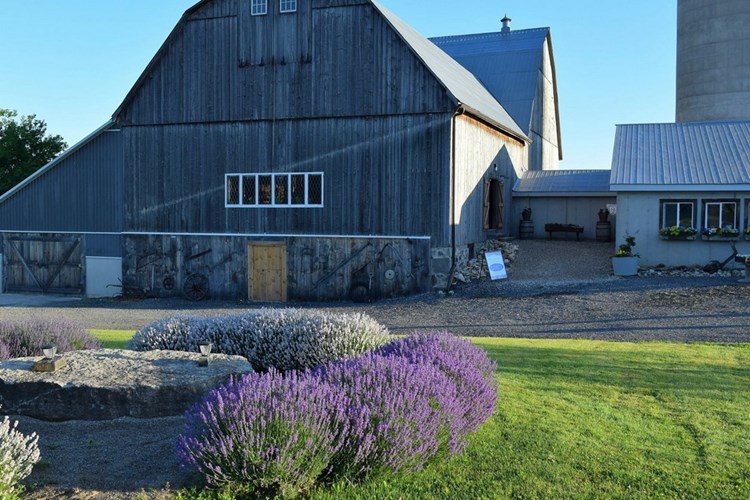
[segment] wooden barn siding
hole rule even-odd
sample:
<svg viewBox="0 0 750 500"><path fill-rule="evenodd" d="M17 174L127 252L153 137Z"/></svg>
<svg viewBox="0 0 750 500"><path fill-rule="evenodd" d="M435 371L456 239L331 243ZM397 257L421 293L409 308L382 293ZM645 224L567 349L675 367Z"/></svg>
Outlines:
<svg viewBox="0 0 750 500"><path fill-rule="evenodd" d="M272 121L206 125L185 125L123 128L128 163L126 189L126 229L131 232L371 235L432 236L438 245L449 245L448 218L449 214L450 114L362 118ZM224 208L225 173L317 172L324 172L324 208Z"/></svg>
<svg viewBox="0 0 750 500"><path fill-rule="evenodd" d="M511 189L517 178L516 174L526 162L527 149L522 143L490 128L467 115L462 115L455 119L456 135L456 187L455 219L458 224L456 231L456 245L464 245L485 241L489 235L483 228L484 200L484 179L488 177L500 178L504 183L505 225L502 232L508 235L511 211Z"/></svg>
<svg viewBox="0 0 750 500"><path fill-rule="evenodd" d="M122 196L123 186L123 154L121 133L113 131L103 133L2 203L0 203L0 231L116 232L121 231L123 218Z"/></svg>
<svg viewBox="0 0 750 500"><path fill-rule="evenodd" d="M557 130L557 119L551 58L548 43L545 41L542 51L542 56L540 64L536 95L530 130L530 136L533 142L530 146L529 170L553 170L559 168L559 150Z"/></svg>
<svg viewBox="0 0 750 500"><path fill-rule="evenodd" d="M71 234L47 234L7 233L0 236L0 266L4 267L2 275L5 283L0 283L0 290L11 292L82 293L85 287L85 268L82 264L82 257L85 253L85 242L81 235Z"/></svg>
<svg viewBox="0 0 750 500"><path fill-rule="evenodd" d="M391 297L426 291L430 288L429 259L430 241L422 240L319 238L289 238L280 240L287 245L287 271L288 295L290 300L326 300L349 299L353 286L365 283L369 289L369 298ZM227 237L135 235L125 235L126 256L123 261L123 280L125 284L146 290L148 295L159 297L181 296L183 283L189 274L199 273L209 278L209 297L213 299L246 299L248 282L247 247L257 239L242 237ZM174 279L174 288L169 290L164 287L165 277ZM392 279L386 274L389 270L394 272Z"/></svg>
<svg viewBox="0 0 750 500"><path fill-rule="evenodd" d="M196 123L253 120L452 112L455 107L445 90L392 29L371 4L359 2L355 5L325 7L324 1L310 11L308 2L300 2L300 11L294 14L270 14L266 16L239 15L238 7L249 8L249 2L229 2L218 11L227 17L212 17L193 15L163 54L132 99L125 106L119 118L123 125L140 124ZM272 52L273 63L265 61ZM263 54L264 64L255 55Z"/></svg>

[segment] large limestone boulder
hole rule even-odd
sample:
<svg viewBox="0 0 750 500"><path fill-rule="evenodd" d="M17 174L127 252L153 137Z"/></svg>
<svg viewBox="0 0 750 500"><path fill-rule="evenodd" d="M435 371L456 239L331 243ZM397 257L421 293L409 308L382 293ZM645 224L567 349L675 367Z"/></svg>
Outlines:
<svg viewBox="0 0 750 500"><path fill-rule="evenodd" d="M32 372L32 365L41 358L21 358L0 362L0 413L25 415L39 419L56 421L69 420L105 420L123 417L150 418L180 415L209 391L228 380L230 376L251 373L252 369L248 361L240 356L212 354L208 366L199 366L200 354L174 351L156 351L142 352L104 349L93 351L78 351L63 354L65 366L55 372L47 373Z"/></svg>

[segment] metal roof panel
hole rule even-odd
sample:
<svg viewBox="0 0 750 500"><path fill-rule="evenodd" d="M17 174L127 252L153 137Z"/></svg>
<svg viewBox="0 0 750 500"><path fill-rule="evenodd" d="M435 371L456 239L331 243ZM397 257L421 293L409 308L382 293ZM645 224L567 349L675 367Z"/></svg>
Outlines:
<svg viewBox="0 0 750 500"><path fill-rule="evenodd" d="M537 82L542 61L543 47L549 33L549 27L525 30L517 30L506 33L489 33L436 37L431 39L434 43L476 76L500 103L506 108L517 123L529 134L531 125L531 118L537 91Z"/></svg>
<svg viewBox="0 0 750 500"><path fill-rule="evenodd" d="M613 152L611 184L621 186L658 186L741 185L750 184L750 122L704 122L700 123L681 123L618 125Z"/></svg>
<svg viewBox="0 0 750 500"><path fill-rule="evenodd" d="M477 77L429 40L420 34L413 28L385 8L376 1L372 0L373 4L400 35L433 74L461 105L465 105L470 111L475 112L512 135L525 141L529 142L526 132L519 126L488 89L479 81Z"/></svg>
<svg viewBox="0 0 750 500"><path fill-rule="evenodd" d="M529 193L574 193L609 192L610 170L557 170L527 171L516 183L514 187L514 194Z"/></svg>

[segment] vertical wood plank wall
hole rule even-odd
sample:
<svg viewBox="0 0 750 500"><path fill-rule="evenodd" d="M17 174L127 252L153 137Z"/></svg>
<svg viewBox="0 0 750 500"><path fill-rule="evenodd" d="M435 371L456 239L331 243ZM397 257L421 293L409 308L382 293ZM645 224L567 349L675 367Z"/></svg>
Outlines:
<svg viewBox="0 0 750 500"><path fill-rule="evenodd" d="M527 149L519 142L493 130L467 115L456 117L456 194L455 219L458 224L456 235L456 245L463 245L482 242L489 237L483 226L484 217L484 181L488 176L502 180L504 187L504 200L511 200L511 190L517 178L515 173L526 161ZM509 234L510 203L506 203L504 234Z"/></svg>
<svg viewBox="0 0 750 500"><path fill-rule="evenodd" d="M194 13L121 114L127 164L125 231L219 233L432 236L438 245L449 245L448 218L451 114L456 107L445 90L368 1L340 0L299 2L300 10L293 14L278 14L278 2L269 2L268 16L249 16L249 3L223 0ZM226 173L319 172L325 175L324 208L314 209L224 209L224 177Z"/></svg>
<svg viewBox="0 0 750 500"><path fill-rule="evenodd" d="M543 47L534 108L531 119L530 136L533 142L529 147L529 170L553 170L559 167L560 146L558 142L558 131L556 100L549 36Z"/></svg>
<svg viewBox="0 0 750 500"><path fill-rule="evenodd" d="M105 131L77 151L60 161L56 166L3 202L0 212L0 229L17 231L118 232L122 230L123 212L122 200L123 184L123 162L122 137L119 131Z"/></svg>

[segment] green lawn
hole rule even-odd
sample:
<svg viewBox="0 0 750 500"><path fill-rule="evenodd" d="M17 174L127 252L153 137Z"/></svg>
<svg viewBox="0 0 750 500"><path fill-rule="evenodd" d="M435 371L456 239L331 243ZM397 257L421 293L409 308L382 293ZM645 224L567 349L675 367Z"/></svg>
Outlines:
<svg viewBox="0 0 750 500"><path fill-rule="evenodd" d="M477 338L473 341L485 349L498 364L499 398L495 415L473 437L464 453L450 461L434 465L419 473L355 486L344 484L314 492L313 498L575 498L590 497L639 498L663 497L708 498L750 498L750 345L651 343L624 343L578 340L544 340ZM124 347L133 331L91 330L108 347Z"/></svg>
<svg viewBox="0 0 750 500"><path fill-rule="evenodd" d="M135 331L123 330L115 330L93 329L89 332L103 343L103 347L113 349L122 349L126 347L127 343L134 335Z"/></svg>
<svg viewBox="0 0 750 500"><path fill-rule="evenodd" d="M315 492L313 498L572 498L595 497L638 498L664 497L707 498L750 498L750 345L707 345L660 343L619 343L579 340L482 339L474 339L498 363L499 401L494 417L479 430L463 455L415 474L357 486L339 485L330 490Z"/></svg>

